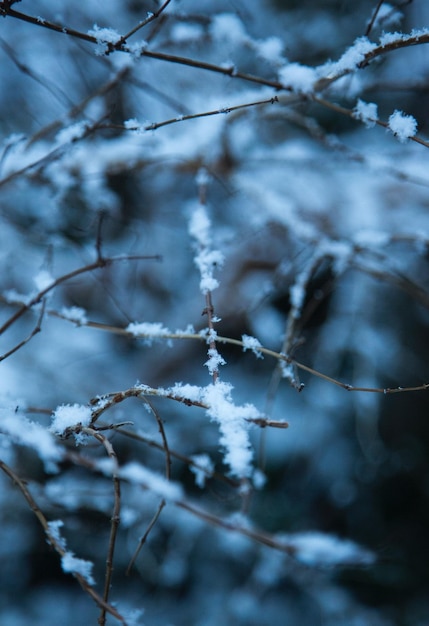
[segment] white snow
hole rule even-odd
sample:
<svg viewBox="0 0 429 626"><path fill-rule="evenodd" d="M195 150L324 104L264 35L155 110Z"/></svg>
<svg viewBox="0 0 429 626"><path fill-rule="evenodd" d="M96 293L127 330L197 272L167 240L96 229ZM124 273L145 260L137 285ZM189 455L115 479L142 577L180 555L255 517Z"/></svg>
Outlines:
<svg viewBox="0 0 429 626"><path fill-rule="evenodd" d="M63 435L67 428L72 428L78 425L85 427L91 425L92 411L88 406L77 404L70 405L70 403L57 407L53 414L50 430L53 433L57 435Z"/></svg>
<svg viewBox="0 0 429 626"><path fill-rule="evenodd" d="M60 310L60 315L64 318L75 323L78 326L87 324L88 320L86 315L86 311L82 308L75 306L69 307L62 307Z"/></svg>
<svg viewBox="0 0 429 626"><path fill-rule="evenodd" d="M50 287L55 281L55 280L49 271L42 269L35 275L33 279L35 284L38 291L41 292Z"/></svg>
<svg viewBox="0 0 429 626"><path fill-rule="evenodd" d="M378 115L377 106L375 103L368 103L358 99L357 103L353 111L353 116L354 118L363 122L367 128L372 128L375 124L378 119Z"/></svg>
<svg viewBox="0 0 429 626"><path fill-rule="evenodd" d="M56 471L56 463L62 459L63 455L62 449L58 446L50 433L41 425L29 420L11 409L3 408L0 411L0 433L6 434L16 443L33 449L39 457L44 463L47 470L51 472Z"/></svg>
<svg viewBox="0 0 429 626"><path fill-rule="evenodd" d="M216 39L222 40L222 39L231 41L236 44L240 42L246 42L248 38L244 28L243 24L239 18L231 13L220 13L214 16L211 23L210 30L211 35Z"/></svg>
<svg viewBox="0 0 429 626"><path fill-rule="evenodd" d="M31 301L34 296L34 293L26 294L22 294L18 292L14 289L10 289L3 292L3 297L7 303L12 304L28 305Z"/></svg>
<svg viewBox="0 0 429 626"><path fill-rule="evenodd" d="M211 223L207 213L206 207L202 205L198 205L192 212L189 224L189 233L195 239L197 251L195 256L194 261L200 273L201 278L200 283L200 289L203 294L207 294L215 289L219 286L219 282L213 275L215 268L222 267L224 260L224 255L218 250L211 249L211 237L210 233Z"/></svg>
<svg viewBox="0 0 429 626"><path fill-rule="evenodd" d="M83 577L89 585L94 585L95 581L92 575L93 563L89 561L75 557L74 552L67 551L62 557L61 562L62 568L65 573L70 573L79 575Z"/></svg>
<svg viewBox="0 0 429 626"><path fill-rule="evenodd" d="M360 37L345 51L338 61L334 62L329 62L319 68L319 72L323 72L323 75L327 78L333 78L353 70L357 69L358 65L364 60L366 55L376 48L378 45L372 42L366 37Z"/></svg>
<svg viewBox="0 0 429 626"><path fill-rule="evenodd" d="M271 36L263 40L260 40L253 42L253 47L258 55L265 60L275 64L279 64L284 62L283 54L284 42L280 38L275 36Z"/></svg>
<svg viewBox="0 0 429 626"><path fill-rule="evenodd" d="M99 44L106 43L116 44L121 38L121 35L117 31L112 28L100 28L96 23L92 30L88 30L87 34L90 36L95 38Z"/></svg>
<svg viewBox="0 0 429 626"><path fill-rule="evenodd" d="M290 294L291 305L295 311L294 314L295 316L299 316L299 313L303 305L305 297L305 289L304 287L305 281L298 280L296 283L291 286L289 290ZM305 273L305 279L307 279L307 273Z"/></svg>
<svg viewBox="0 0 429 626"><path fill-rule="evenodd" d="M207 478L211 476L214 470L214 464L208 454L198 454L190 457L194 464L189 466L191 472L195 474L195 481L196 485L200 488L204 488Z"/></svg>
<svg viewBox="0 0 429 626"><path fill-rule="evenodd" d="M56 140L58 144L65 144L70 143L79 139L83 137L88 127L87 121L80 121L64 128L59 131L56 136Z"/></svg>
<svg viewBox="0 0 429 626"><path fill-rule="evenodd" d="M289 63L281 68L278 73L279 79L284 86L296 92L301 93L308 94L313 91L314 84L318 78L317 72L314 68L296 63Z"/></svg>
<svg viewBox="0 0 429 626"><path fill-rule="evenodd" d="M403 15L400 11L398 11L389 3L383 3L379 8L376 18L373 25L373 29L381 26L385 29L398 25L402 21Z"/></svg>
<svg viewBox="0 0 429 626"><path fill-rule="evenodd" d="M257 358L264 358L260 350L262 346L258 339L252 336L244 334L242 336L243 347L243 351L251 350Z"/></svg>
<svg viewBox="0 0 429 626"><path fill-rule="evenodd" d="M218 423L220 432L220 443L224 450L224 463L230 467L231 474L238 478L250 477L253 471L252 462L254 454L251 445L248 433L250 424L245 419L253 419L261 417L259 411L251 404L236 406L233 402L231 393L233 386L225 382L218 381L215 383L207 386L204 392L204 400L209 406L207 413L212 420Z"/></svg>
<svg viewBox="0 0 429 626"><path fill-rule="evenodd" d="M202 246L206 246L210 245L211 241L210 233L211 223L206 210L204 206L199 205L192 213L189 224L189 234ZM198 175L197 184L206 184L207 180L203 173L205 170L200 171Z"/></svg>
<svg viewBox="0 0 429 626"><path fill-rule="evenodd" d="M197 24L189 24L181 22L174 24L171 30L171 37L172 41L179 43L188 43L192 41L197 41L203 36L204 32L201 26Z"/></svg>
<svg viewBox="0 0 429 626"><path fill-rule="evenodd" d="M52 520L47 523L49 531L52 537L62 549L66 550L66 543L65 539L61 535L60 528L64 526L64 522L61 520Z"/></svg>
<svg viewBox="0 0 429 626"><path fill-rule="evenodd" d="M141 337L145 339L145 345L151 345L153 340L158 338L167 337L172 334L171 330L165 327L162 323L158 322L133 322L128 325L125 330L131 334L136 338Z"/></svg>
<svg viewBox="0 0 429 626"><path fill-rule="evenodd" d="M203 364L209 369L209 374L212 375L218 371L219 367L226 364L226 362L216 348L209 348L208 353L209 359Z"/></svg>
<svg viewBox="0 0 429 626"><path fill-rule="evenodd" d="M315 531L309 531L307 532L297 533L286 537L288 543L296 549L295 557L304 563L311 566L316 566L329 567L343 565L370 565L375 561L375 557L371 552L348 540L340 539L331 535Z"/></svg>
<svg viewBox="0 0 429 626"><path fill-rule="evenodd" d="M167 393L172 395L174 397L186 398L192 401L199 402L201 401L204 392L204 388L199 386L189 384L177 383L167 390Z"/></svg>
<svg viewBox="0 0 429 626"><path fill-rule="evenodd" d="M380 45L384 47L385 46L393 43L400 42L406 42L412 39L418 40L421 37L429 35L429 28L424 28L422 29L412 29L411 33L391 32L384 33L380 38Z"/></svg>
<svg viewBox="0 0 429 626"><path fill-rule="evenodd" d="M176 502L183 499L183 490L181 485L167 480L164 476L149 469L137 462L131 462L119 469L118 474L119 477L133 483L139 484L143 487L148 489L166 500Z"/></svg>
<svg viewBox="0 0 429 626"><path fill-rule="evenodd" d="M416 134L417 130L417 122L413 116L407 115L401 111L395 110L393 114L389 117L388 124L388 128L401 143L405 143L408 139Z"/></svg>

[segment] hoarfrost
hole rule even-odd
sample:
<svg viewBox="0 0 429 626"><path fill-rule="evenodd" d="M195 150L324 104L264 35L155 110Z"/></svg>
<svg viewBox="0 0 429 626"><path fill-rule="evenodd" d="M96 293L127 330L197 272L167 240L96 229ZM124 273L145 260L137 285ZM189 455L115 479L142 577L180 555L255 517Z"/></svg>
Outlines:
<svg viewBox="0 0 429 626"><path fill-rule="evenodd" d="M52 472L56 471L56 463L61 460L63 456L63 452L57 444L50 433L41 425L29 420L15 411L5 408L0 410L0 432L7 435L16 443L27 447L34 450L45 464L46 470Z"/></svg>
<svg viewBox="0 0 429 626"><path fill-rule="evenodd" d="M367 103L358 98L358 100L355 108L353 111L353 116L354 118L363 122L367 128L372 128L376 123L378 119L378 115L377 106L375 103Z"/></svg>
<svg viewBox="0 0 429 626"><path fill-rule="evenodd" d="M189 232L196 242L197 252L194 259L196 265L200 273L201 278L200 283L200 290L204 295L214 290L219 286L219 281L213 276L214 268L223 266L224 260L224 255L218 250L214 250L210 249L211 243L210 229L211 223L204 205L198 205L192 213L189 225Z"/></svg>
<svg viewBox="0 0 429 626"><path fill-rule="evenodd" d="M289 88L296 92L301 93L308 94L313 91L314 84L318 78L316 70L314 68L302 65L298 63L289 63L280 69L278 73L279 79L285 87Z"/></svg>
<svg viewBox="0 0 429 626"><path fill-rule="evenodd" d="M54 413L53 413L51 426L49 431L58 435L63 435L68 428L72 428L78 425L85 427L91 425L92 414L91 409L87 406L76 404L71 405L69 404L58 406Z"/></svg>
<svg viewBox="0 0 429 626"><path fill-rule="evenodd" d="M173 502L177 502L183 498L183 490L180 484L171 482L159 474L145 467L141 464L137 462L131 462L119 469L118 476L132 483L136 483L165 499Z"/></svg>
<svg viewBox="0 0 429 626"><path fill-rule="evenodd" d="M153 340L159 338L168 337L173 333L161 323L157 322L154 323L150 322L133 322L128 325L125 330L131 334L136 338L141 337L145 339L144 343L147 345L152 345Z"/></svg>
<svg viewBox="0 0 429 626"><path fill-rule="evenodd" d="M243 336L242 334L243 351L252 350L256 357L263 359L263 356L260 350L262 346L258 339L254 337L244 334Z"/></svg>
<svg viewBox="0 0 429 626"><path fill-rule="evenodd" d="M42 269L35 276L33 280L39 292L45 291L47 289L55 282L55 280L49 271Z"/></svg>
<svg viewBox="0 0 429 626"><path fill-rule="evenodd" d="M375 558L372 552L363 548L354 542L337 538L333 536L319 532L313 531L297 533L283 538L296 550L295 557L304 563L311 566L327 567L353 565L369 565L375 562Z"/></svg>
<svg viewBox="0 0 429 626"><path fill-rule="evenodd" d="M219 381L206 387L204 394L204 400L209 406L207 413L213 421L218 422L220 433L220 444L225 449L224 461L230 468L232 475L239 478L247 478L251 476L253 471L252 465L253 453L248 433L249 427L247 420L261 417L259 411L251 404L236 406L233 402L231 393L233 388L229 383Z"/></svg>
<svg viewBox="0 0 429 626"><path fill-rule="evenodd" d="M190 457L193 463L190 467L191 472L195 474L195 481L196 485L200 488L204 488L207 478L211 476L214 470L214 466L213 462L210 457L206 454L198 454Z"/></svg>
<svg viewBox="0 0 429 626"><path fill-rule="evenodd" d="M61 562L62 568L65 573L70 573L82 576L86 581L90 585L94 585L95 581L92 575L93 563L89 561L75 557L75 555L71 552L67 551L62 557Z"/></svg>
<svg viewBox="0 0 429 626"><path fill-rule="evenodd" d="M208 353L209 359L203 364L208 368L210 376L211 375L218 371L219 366L225 365L227 363L216 348L209 348Z"/></svg>
<svg viewBox="0 0 429 626"><path fill-rule="evenodd" d="M409 138L415 136L417 129L417 122L413 116L407 115L401 111L395 110L393 114L389 117L388 124L388 128L401 143L405 143Z"/></svg>

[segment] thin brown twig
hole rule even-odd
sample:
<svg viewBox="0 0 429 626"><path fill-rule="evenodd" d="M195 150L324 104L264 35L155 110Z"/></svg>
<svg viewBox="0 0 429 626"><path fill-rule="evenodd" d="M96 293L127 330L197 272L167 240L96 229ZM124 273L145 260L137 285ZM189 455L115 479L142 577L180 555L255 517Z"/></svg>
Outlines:
<svg viewBox="0 0 429 626"><path fill-rule="evenodd" d="M0 468L13 482L20 490L32 511L35 515L42 527L47 537L50 544L58 554L62 558L66 553L64 546L59 542L57 538L51 531L47 520L37 503L31 494L26 484L7 464L0 460ZM114 617L126 626L126 622L122 615L112 606L105 601L96 591L92 585L88 583L85 577L77 572L73 572L73 575L77 580L84 591L94 600L96 604Z"/></svg>
<svg viewBox="0 0 429 626"><path fill-rule="evenodd" d="M122 36L117 45L123 46L129 38L137 32L148 24L158 19L168 6L172 0L166 0L157 11L148 13L148 17L140 22L127 33L123 36Z"/></svg>
<svg viewBox="0 0 429 626"><path fill-rule="evenodd" d="M288 90L288 88L281 84L279 81L266 79L258 76L237 71L233 65L226 67L202 61L180 56L149 50L143 47L138 53L140 56L177 64L184 65L224 75L275 88L281 90ZM99 44L97 37L39 18L34 17L11 9L3 3L0 3L0 15L15 18L37 26L49 29L61 34L74 37L95 44ZM110 43L106 44L107 48L106 53L108 54L114 51L130 52L126 44L121 44L121 38L114 44Z"/></svg>
<svg viewBox="0 0 429 626"><path fill-rule="evenodd" d="M378 14L381 8L381 7L385 0L378 0L378 4L374 10L365 32L365 36L368 37L373 27Z"/></svg>
<svg viewBox="0 0 429 626"><path fill-rule="evenodd" d="M106 560L105 582L104 584L103 599L106 606L108 602L113 572L113 561L117 535L120 522L120 502L121 494L120 481L116 473L113 471L112 476L114 487L114 503L111 521L111 525L109 541ZM100 442L104 447L109 457L117 469L118 465L117 456L110 441L103 435L93 428L82 428L82 433L92 436ZM100 626L105 626L106 620L106 608L102 605L98 622Z"/></svg>
<svg viewBox="0 0 429 626"><path fill-rule="evenodd" d="M336 112L344 115L352 119L359 121L354 115L354 110L347 108L315 95L312 97L313 101L323 106ZM422 139L416 135L409 137L409 140L429 148L429 141ZM377 125L386 129L389 129L389 124L388 123L378 119L369 120Z"/></svg>
<svg viewBox="0 0 429 626"><path fill-rule="evenodd" d="M198 60L149 50L143 46L138 55L146 57L192 67L203 70L222 74L228 76L271 87L279 91L293 91L292 87L275 80L271 80L237 71L234 66L226 67ZM365 54L363 60L357 65L355 69L363 69L373 60L379 56L401 48L429 43L429 34L423 32L405 36L401 35L396 39L387 43L379 45ZM10 8L10 3L1 2L0 7L0 15L7 16L22 20L32 24L40 26L96 44L100 43L95 36L72 29L67 28L57 24L21 13ZM342 70L328 78L320 78L314 86L314 93L322 91L344 76L353 72L355 68ZM121 37L115 44L109 43L107 47L107 53L115 51L129 52ZM324 106L341 113L342 107L336 107L322 98L317 98L314 94L313 99ZM414 136L412 140L428 148L429 142ZM3 184L27 169L27 167L18 172L14 172L0 183ZM388 127L384 122L376 121L381 126ZM51 154L44 158L52 158ZM165 123L173 123L171 120Z"/></svg>
<svg viewBox="0 0 429 626"><path fill-rule="evenodd" d="M224 483L234 488L239 487L239 482L221 473L214 471L208 471L207 468L199 464L193 459L170 448L170 456L182 462L189 467L192 467L206 474L207 476ZM164 452L163 446L149 437L146 437L140 433L137 433L133 431L127 430L119 426L117 429L115 426L115 431L127 437L143 443L160 451Z"/></svg>
<svg viewBox="0 0 429 626"><path fill-rule="evenodd" d="M209 338L208 342L209 346L209 353L213 356L218 354L215 338L216 334L214 326L215 317L214 312L214 308L212 298L212 294L210 290L206 290L205 295L205 307L203 310L202 314L207 316L207 325L209 333ZM207 204L207 179L206 175L199 176L198 185L199 204L204 208ZM212 375L214 384L219 379L219 370L217 364L213 369Z"/></svg>
<svg viewBox="0 0 429 626"><path fill-rule="evenodd" d="M185 57L149 50L143 46L138 54L145 57L192 67L203 70L222 74L233 78L237 78L258 84L272 87L277 90L284 91L293 91L292 87L277 81L237 71L233 65L227 67ZM95 44L100 43L97 37L36 17L31 16L11 9L9 2L0 2L0 15L11 17L42 27ZM429 33L422 32L405 36L400 34L397 39L377 46L365 54L363 59L356 67L360 69L364 68L373 60L379 56L401 48L429 43ZM354 69L346 69L340 71L332 77L319 79L315 87L315 91L322 91L336 81L354 71ZM107 43L106 55L115 51L130 52L119 36L117 43Z"/></svg>
<svg viewBox="0 0 429 626"><path fill-rule="evenodd" d="M273 104L279 102L278 97L275 96L268 99L226 107L214 110L191 114L183 115L160 122L156 123L152 123L144 126L144 130L147 131L156 130L162 127L180 122L218 115L223 115L247 108L269 104ZM119 128L126 130L139 130L138 128L122 127Z"/></svg>
<svg viewBox="0 0 429 626"><path fill-rule="evenodd" d="M409 386L385 387L361 387L342 382L302 363L289 355L266 348L262 346L257 349L262 354L287 363L292 363L299 369L328 382L342 388L347 391L388 394L408 392L425 391L429 389L429 383L424 383L420 385ZM104 324L97 322L89 321L80 325L93 328L103 331L121 335L136 339L137 337L148 338L151 336L143 334L137 336L123 328ZM198 333L164 333L161 338L167 339L207 341L206 337ZM218 343L223 343L237 346L245 348L243 341L229 337L217 335L216 339ZM172 398L187 404L198 406L202 404L190 401L185 398L178 398L172 395ZM284 422L271 422L269 426L274 426L280 428L284 428ZM250 419L248 421L252 422L254 420Z"/></svg>
<svg viewBox="0 0 429 626"><path fill-rule="evenodd" d="M165 452L165 475L167 480L170 480L171 476L171 457L168 443L164 427L163 422L158 412L148 398L141 396L141 398L149 408L155 419L157 423L159 432L160 433L163 445L163 449Z"/></svg>
<svg viewBox="0 0 429 626"><path fill-rule="evenodd" d="M134 394L127 390L127 392L114 393L111 398L111 403L102 402L102 413L119 402L135 395L144 401L157 422L162 441L162 445L157 446L165 452L165 474L168 481L171 475L171 455L163 423L161 418L158 412L148 398L145 397L141 394ZM126 573L128 575L143 546L160 515L166 503L165 500L162 500L151 522L140 540L128 566ZM96 410L93 413L92 422L94 423L101 413ZM107 580L107 569L106 571L106 589L110 588L110 579ZM100 402L100 398L96 398L93 402ZM103 446L105 441L109 441L103 436ZM104 626L104 622L100 622L100 626ZM111 552L113 557L113 546ZM118 514L118 524L119 522L119 512ZM113 531L113 521L112 523L112 533Z"/></svg>
<svg viewBox="0 0 429 626"><path fill-rule="evenodd" d="M144 534L140 539L136 548L130 560L126 570L126 575L129 576L134 565L142 548L147 540L148 536L158 520L162 511L166 504L166 500L161 500L158 506L157 510L148 525Z"/></svg>
<svg viewBox="0 0 429 626"><path fill-rule="evenodd" d="M43 298L40 312L39 317L36 324L33 329L28 336L21 341L8 351L1 355L0 356L0 362L6 359L16 352L29 342L32 338L42 330L42 322L45 312L46 304L46 300Z"/></svg>
<svg viewBox="0 0 429 626"><path fill-rule="evenodd" d="M97 269L100 269L119 261L128 261L132 259L151 260L160 260L159 255L139 256L122 256L99 258L94 262L71 271L55 279L46 287L33 296L29 301L21 306L0 328L0 336L28 311L37 304L40 303L47 294L61 284L85 273L91 272Z"/></svg>

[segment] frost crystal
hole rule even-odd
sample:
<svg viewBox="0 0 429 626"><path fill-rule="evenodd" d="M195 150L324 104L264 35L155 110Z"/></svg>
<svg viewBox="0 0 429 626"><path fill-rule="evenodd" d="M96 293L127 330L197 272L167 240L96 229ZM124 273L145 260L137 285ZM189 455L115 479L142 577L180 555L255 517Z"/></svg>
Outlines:
<svg viewBox="0 0 429 626"><path fill-rule="evenodd" d="M62 568L65 573L69 573L83 577L89 585L94 585L95 581L92 574L93 563L89 561L78 558L70 551L66 551L66 540L61 535L60 529L63 525L62 520L55 520L48 523L48 539L49 543L53 540L57 543L60 548L65 551L62 557L61 562Z"/></svg>
<svg viewBox="0 0 429 626"><path fill-rule="evenodd" d="M208 369L211 376L218 371L219 366L227 364L225 360L215 348L209 348L208 353L209 358L204 364Z"/></svg>
<svg viewBox="0 0 429 626"><path fill-rule="evenodd" d="M120 34L112 28L100 28L95 24L92 30L89 30L87 34L90 36L95 38L98 44L95 50L96 56L101 56L107 52L109 48L109 44L113 45L119 42L121 38Z"/></svg>
<svg viewBox="0 0 429 626"><path fill-rule="evenodd" d="M121 38L120 34L112 28L101 28L95 24L92 30L89 30L87 34L97 39L97 43L109 43L114 44L118 42Z"/></svg>
<svg viewBox="0 0 429 626"><path fill-rule="evenodd" d="M196 265L200 272L201 277L200 284L200 290L204 295L220 286L219 283L213 275L214 268L223 266L224 256L220 251L210 249L211 242L210 231L211 223L205 207L199 204L192 214L189 226L189 234L196 240L197 248L197 253L194 259Z"/></svg>
<svg viewBox="0 0 429 626"><path fill-rule="evenodd" d="M298 63L290 63L279 70L279 80L286 86L297 92L307 94L312 93L314 84L318 77L315 69L311 67L305 66Z"/></svg>
<svg viewBox="0 0 429 626"><path fill-rule="evenodd" d="M172 334L171 330L162 325L162 323L157 322L153 323L149 322L143 322L139 323L135 322L128 325L125 330L131 334L136 337L144 337L146 345L151 345L153 340L157 338L167 337Z"/></svg>
<svg viewBox="0 0 429 626"><path fill-rule="evenodd" d="M51 434L41 425L31 421L15 412L7 409L0 409L0 433L7 435L16 443L30 448L34 450L45 464L47 471L56 471L56 462L61 460L63 453L61 449L57 445Z"/></svg>
<svg viewBox="0 0 429 626"><path fill-rule="evenodd" d="M73 306L71 307L64 307L60 310L60 314L63 318L73 322L78 326L87 324L88 321L85 310L79 307Z"/></svg>
<svg viewBox="0 0 429 626"><path fill-rule="evenodd" d="M195 475L195 482L198 487L204 488L206 479L212 475L214 469L214 465L210 457L206 454L201 454L199 455L195 455L190 457L194 464L195 465L190 465L190 469Z"/></svg>
<svg viewBox="0 0 429 626"><path fill-rule="evenodd" d="M75 557L72 552L66 552L63 556L61 562L63 571L66 573L70 573L82 576L86 581L90 585L94 585L95 581L92 575L93 562L92 562Z"/></svg>
<svg viewBox="0 0 429 626"><path fill-rule="evenodd" d="M324 67L329 70L329 78L336 75L356 69L361 62L365 60L365 56L377 47L375 43L370 42L367 37L361 37L356 40L352 46L347 49L340 59L336 62L327 64Z"/></svg>
<svg viewBox="0 0 429 626"><path fill-rule="evenodd" d="M222 39L232 41L235 43L246 42L248 38L241 21L237 16L227 13L221 13L213 17L210 29L212 36L217 39Z"/></svg>
<svg viewBox="0 0 429 626"><path fill-rule="evenodd" d="M231 392L233 388L230 384L218 381L206 388L204 394L204 400L209 406L207 413L211 419L218 423L221 435L220 443L225 450L224 462L231 468L231 474L239 478L250 477L253 472L252 466L253 454L248 433L249 424L246 420L261 417L261 415L253 405L236 406L232 401Z"/></svg>
<svg viewBox="0 0 429 626"><path fill-rule="evenodd" d="M254 337L246 335L242 335L243 351L250 350L254 353L257 358L263 358L260 349L262 346L258 339Z"/></svg>
<svg viewBox="0 0 429 626"><path fill-rule="evenodd" d="M204 388L195 385L179 383L177 383L167 391L171 396L175 397L184 398L194 402L201 402Z"/></svg>
<svg viewBox="0 0 429 626"><path fill-rule="evenodd" d="M90 408L86 406L77 404L72 405L71 404L58 406L53 415L50 431L58 435L64 434L65 430L80 424L85 427L90 425L92 416L92 413Z"/></svg>
<svg viewBox="0 0 429 626"><path fill-rule="evenodd" d="M43 291L52 285L55 281L51 274L46 270L40 270L33 280L39 292Z"/></svg>
<svg viewBox="0 0 429 626"><path fill-rule="evenodd" d="M367 103L359 99L358 100L355 108L353 111L353 116L354 118L363 122L368 129L374 126L378 118L377 105L374 103Z"/></svg>
<svg viewBox="0 0 429 626"><path fill-rule="evenodd" d="M401 143L405 143L408 139L416 134L417 130L417 122L413 116L404 114L403 111L395 110L393 114L389 117L388 124L389 129Z"/></svg>
<svg viewBox="0 0 429 626"><path fill-rule="evenodd" d="M57 133L56 139L59 144L65 144L70 143L79 139L83 137L88 127L87 123L84 121L76 123L62 129Z"/></svg>
<svg viewBox="0 0 429 626"><path fill-rule="evenodd" d="M295 534L290 536L286 536L288 543L292 545L296 550L295 557L301 561L308 565L328 567L343 565L350 565L355 564L368 565L374 562L375 558L371 552L348 540L342 540L327 534L309 531Z"/></svg>
<svg viewBox="0 0 429 626"><path fill-rule="evenodd" d="M62 520L55 520L48 522L48 529L51 536L62 549L66 550L66 541L61 535L60 529L64 524Z"/></svg>
<svg viewBox="0 0 429 626"><path fill-rule="evenodd" d="M181 485L169 481L159 474L150 470L139 463L135 462L131 462L120 469L118 473L119 477L124 479L130 482L139 484L155 493L165 499L174 502L183 499L183 491Z"/></svg>

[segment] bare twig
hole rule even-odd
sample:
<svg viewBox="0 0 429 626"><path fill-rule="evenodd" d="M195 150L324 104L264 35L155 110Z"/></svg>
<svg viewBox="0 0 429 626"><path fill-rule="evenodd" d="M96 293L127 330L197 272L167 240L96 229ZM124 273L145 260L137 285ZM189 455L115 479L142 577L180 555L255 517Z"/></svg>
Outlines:
<svg viewBox="0 0 429 626"><path fill-rule="evenodd" d="M319 104L323 106L336 112L346 116L352 119L356 119L354 115L354 110L342 106L325 99L318 96L313 96L313 100ZM409 137L409 140L424 146L425 147L429 147L429 141L422 139L416 135ZM386 129L390 127L388 123L378 119L372 120L372 122L377 125Z"/></svg>
<svg viewBox="0 0 429 626"><path fill-rule="evenodd" d="M378 4L374 10L365 32L365 36L368 37L373 27L378 14L381 8L381 7L385 0L378 0Z"/></svg>
<svg viewBox="0 0 429 626"><path fill-rule="evenodd" d="M149 523L147 527L145 532L139 541L134 553L131 558L126 570L126 576L130 575L132 569L137 559L139 554L147 539L151 531L155 525L159 518L162 511L166 504L166 500L161 500L155 513L152 519Z"/></svg>
<svg viewBox="0 0 429 626"><path fill-rule="evenodd" d="M119 261L127 261L132 259L151 260L159 260L159 255L149 256L136 256L130 257L120 256L105 258L99 258L94 262L74 270L55 279L46 287L33 296L14 313L0 328L0 336L28 311L37 304L40 303L47 294L61 284L85 273L91 272L97 269L103 268Z"/></svg>
<svg viewBox="0 0 429 626"><path fill-rule="evenodd" d="M48 539L50 544L61 557L66 554L66 550L51 530L48 522L37 503L31 494L26 484L7 464L0 460L0 469L9 476L15 485L20 489L30 508L37 518L43 529ZM100 608L109 613L118 620L125 626L126 626L126 621L118 611L104 600L95 590L93 586L89 584L85 577L77 572L73 572L73 576L77 579L82 588L95 602Z"/></svg>
<svg viewBox="0 0 429 626"><path fill-rule="evenodd" d="M25 345L37 334L41 332L42 326L41 326L45 311L46 300L43 299L40 312L39 317L35 326L29 335L8 351L4 353L4 354L0 356L0 362L6 359L16 352Z"/></svg>
<svg viewBox="0 0 429 626"><path fill-rule="evenodd" d="M148 24L158 19L168 6L172 0L166 0L157 11L148 13L147 18L140 22L120 39L117 45L124 45L129 38L137 32Z"/></svg>
<svg viewBox="0 0 429 626"><path fill-rule="evenodd" d="M262 354L284 362L288 364L293 364L299 369L348 391L388 394L408 392L425 391L429 388L429 383L425 383L408 387L404 386L391 387L362 387L342 382L302 363L288 355L261 346L258 350ZM97 322L89 321L80 325L93 328L103 331L130 337L136 338L136 335L122 328L104 324ZM171 333L162 334L163 339L206 341L206 337L198 333ZM217 335L216 339L218 343L223 343L237 346L244 348L245 344L240 340L225 336ZM205 406L200 403L188 400L185 398L178 398L173 396L172 398L185 403L197 406ZM269 420L265 425L273 427L284 428L283 422L277 422ZM151 335L142 333L138 337L147 338L151 337ZM138 394L137 389L132 394ZM153 395L160 395L157 392ZM250 422L254 420L249 419Z"/></svg>
<svg viewBox="0 0 429 626"><path fill-rule="evenodd" d="M268 99L247 103L237 105L209 111L192 114L182 115L179 117L172 118L158 123L152 123L144 126L143 130L147 131L156 130L162 127L173 124L185 121L206 117L229 114L229 113L248 108L258 106L277 103L279 101L276 95ZM125 130L141 130L139 127L121 127L118 127Z"/></svg>
<svg viewBox="0 0 429 626"><path fill-rule="evenodd" d="M105 582L104 587L103 598L105 605L102 606L100 615L98 622L100 626L105 626L106 620L106 608L108 601L113 571L113 561L116 541L120 520L120 498L121 494L120 487L120 481L115 472L112 475L114 487L114 504L111 521L111 525L109 542L106 560ZM104 447L109 457L117 468L118 464L117 460L117 456L110 441L103 435L92 428L83 428L81 432L91 436L98 440Z"/></svg>

